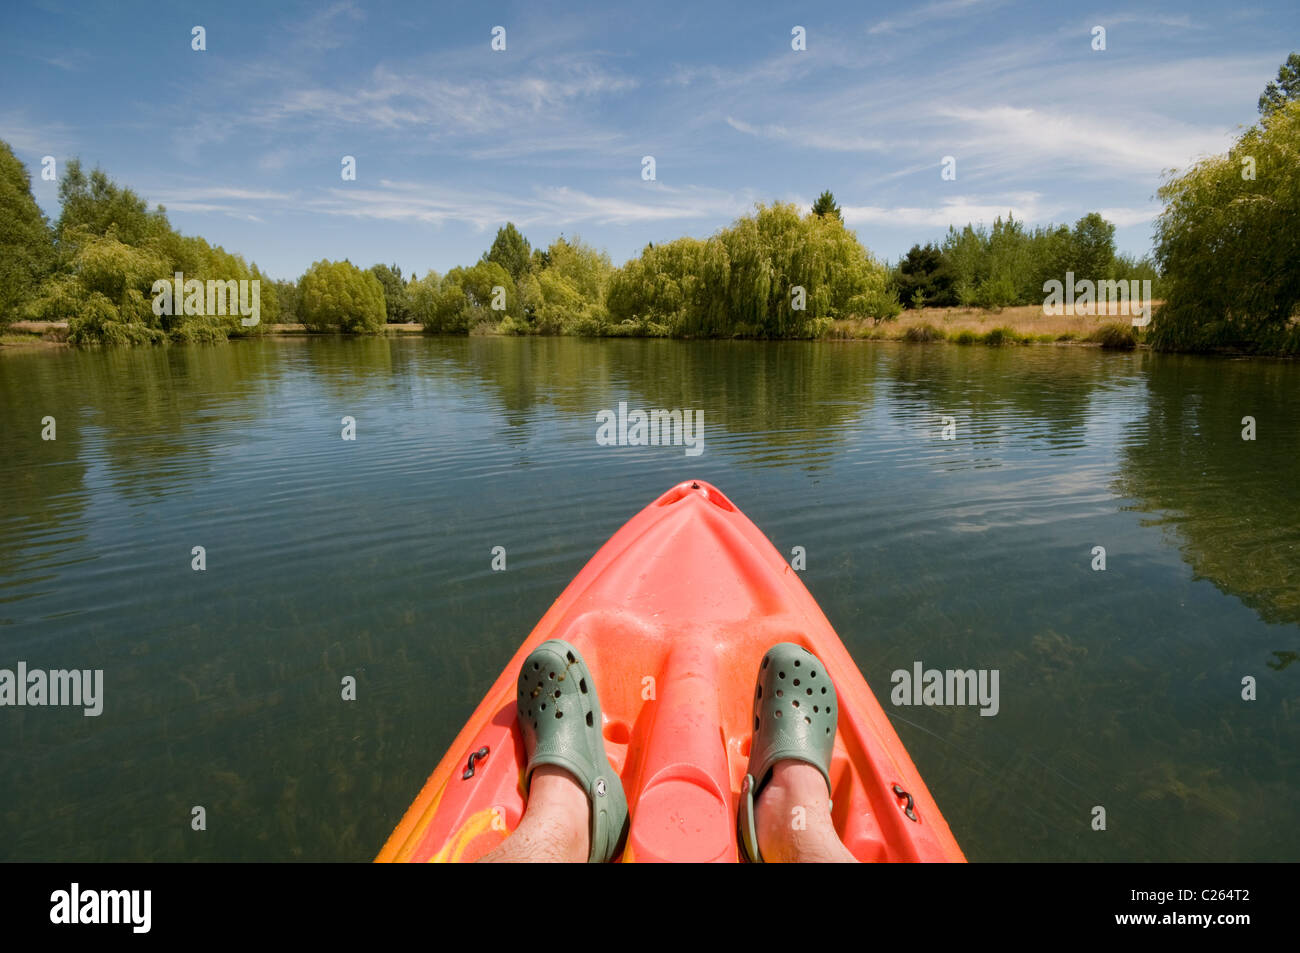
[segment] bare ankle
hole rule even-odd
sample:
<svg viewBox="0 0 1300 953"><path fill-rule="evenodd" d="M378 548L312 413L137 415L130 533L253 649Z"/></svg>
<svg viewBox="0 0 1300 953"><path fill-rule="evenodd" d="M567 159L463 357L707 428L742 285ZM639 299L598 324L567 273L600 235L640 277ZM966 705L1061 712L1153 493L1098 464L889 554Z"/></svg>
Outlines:
<svg viewBox="0 0 1300 953"><path fill-rule="evenodd" d="M590 806L585 792L570 773L556 766L542 765L533 772L524 815L518 827L501 846L482 858L486 862L582 862L588 859L590 839Z"/></svg>
<svg viewBox="0 0 1300 953"><path fill-rule="evenodd" d="M840 841L832 821L830 800L825 780L818 769L803 762L781 761L774 766L770 780L760 793L755 808L755 815L760 851L765 859L775 862L829 862L854 860Z"/></svg>

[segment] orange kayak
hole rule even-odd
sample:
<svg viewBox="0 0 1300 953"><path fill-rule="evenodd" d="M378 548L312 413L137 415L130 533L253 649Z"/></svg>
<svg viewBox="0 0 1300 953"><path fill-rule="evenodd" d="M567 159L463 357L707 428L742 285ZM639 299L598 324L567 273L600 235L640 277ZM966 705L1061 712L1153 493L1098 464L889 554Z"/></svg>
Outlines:
<svg viewBox="0 0 1300 953"><path fill-rule="evenodd" d="M677 485L636 515L603 546L552 605L480 703L377 856L379 862L470 862L498 845L518 824L524 809L524 747L516 716L516 681L521 663L538 644L552 637L572 642L585 659L597 684L608 756L626 791L632 821L622 861L737 862L738 856L736 813L749 756L755 676L766 649L779 642L797 642L819 657L839 693L838 728L831 768L833 819L845 846L862 862L965 861L964 856L900 740L843 644L803 583L759 529L718 489L700 480Z"/></svg>

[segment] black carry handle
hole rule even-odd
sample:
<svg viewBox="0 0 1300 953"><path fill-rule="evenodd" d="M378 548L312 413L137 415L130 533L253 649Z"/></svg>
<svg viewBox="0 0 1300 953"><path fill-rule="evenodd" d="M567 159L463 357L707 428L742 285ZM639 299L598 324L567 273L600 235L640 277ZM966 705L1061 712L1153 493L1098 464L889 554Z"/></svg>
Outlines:
<svg viewBox="0 0 1300 953"><path fill-rule="evenodd" d="M905 815L913 821L919 821L914 809L914 800L911 794L905 790L898 784L894 784L892 789L895 795L900 798L906 798L906 806L904 810Z"/></svg>
<svg viewBox="0 0 1300 953"><path fill-rule="evenodd" d="M468 780L474 776L476 763L487 758L490 752L490 748L485 745L476 751L470 754L465 771L462 775L462 780Z"/></svg>

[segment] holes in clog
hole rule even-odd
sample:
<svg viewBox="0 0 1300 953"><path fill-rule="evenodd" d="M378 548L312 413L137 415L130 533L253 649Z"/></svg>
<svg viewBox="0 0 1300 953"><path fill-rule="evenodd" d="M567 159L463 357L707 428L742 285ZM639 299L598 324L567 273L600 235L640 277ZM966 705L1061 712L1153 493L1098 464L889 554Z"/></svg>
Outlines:
<svg viewBox="0 0 1300 953"><path fill-rule="evenodd" d="M776 693L776 697L780 698L784 696L783 690L778 689Z"/></svg>
<svg viewBox="0 0 1300 953"><path fill-rule="evenodd" d="M758 685L756 692L756 698L761 700L762 696L762 685Z"/></svg>
<svg viewBox="0 0 1300 953"><path fill-rule="evenodd" d="M555 717L558 721L562 716L562 711L557 708L555 712Z"/></svg>
<svg viewBox="0 0 1300 953"><path fill-rule="evenodd" d="M561 696L561 692L560 690L556 690L553 695L554 698L559 699Z"/></svg>
<svg viewBox="0 0 1300 953"><path fill-rule="evenodd" d="M814 713L818 713L820 708L816 705L813 706Z"/></svg>
<svg viewBox="0 0 1300 953"><path fill-rule="evenodd" d="M550 672L548 677L550 680L554 680L556 675L554 671Z"/></svg>
<svg viewBox="0 0 1300 953"><path fill-rule="evenodd" d="M826 687L822 687L820 691L821 691L821 694L825 694L828 692L827 691Z"/></svg>
<svg viewBox="0 0 1300 953"><path fill-rule="evenodd" d="M758 716L755 716L754 723L754 731L756 732L759 730L760 720Z"/></svg>
<svg viewBox="0 0 1300 953"><path fill-rule="evenodd" d="M580 679L579 686L581 693L586 694L588 690L586 685L585 678L584 679Z"/></svg>
<svg viewBox="0 0 1300 953"><path fill-rule="evenodd" d="M778 719L782 717L782 712L779 708L775 711L775 715Z"/></svg>
<svg viewBox="0 0 1300 953"><path fill-rule="evenodd" d="M806 688L806 694L810 696L813 694L812 688L808 688L807 690Z"/></svg>
<svg viewBox="0 0 1300 953"><path fill-rule="evenodd" d="M784 679L786 674L782 671L778 673L778 675L780 679Z"/></svg>
<svg viewBox="0 0 1300 953"><path fill-rule="evenodd" d="M793 681L793 685L797 687L798 686L800 685L800 680L796 677Z"/></svg>
<svg viewBox="0 0 1300 953"><path fill-rule="evenodd" d="M541 710L544 711L546 710L546 704L543 703L540 707Z"/></svg>
<svg viewBox="0 0 1300 953"><path fill-rule="evenodd" d="M571 664L576 664L576 659L574 655L571 651L567 651L566 654L567 661Z"/></svg>
<svg viewBox="0 0 1300 953"><path fill-rule="evenodd" d="M540 663L535 661L533 664L533 668L536 672L536 670L540 670Z"/></svg>
<svg viewBox="0 0 1300 953"><path fill-rule="evenodd" d="M794 661L794 667L799 667L801 663L798 659Z"/></svg>
<svg viewBox="0 0 1300 953"><path fill-rule="evenodd" d="M811 718L807 716L806 715L804 720L807 724L811 724Z"/></svg>
<svg viewBox="0 0 1300 953"><path fill-rule="evenodd" d="M765 670L768 666L770 661L770 657L765 656L762 662L761 669Z"/></svg>
<svg viewBox="0 0 1300 953"><path fill-rule="evenodd" d="M586 715L586 723L588 727L593 727L593 713L589 710Z"/></svg>
<svg viewBox="0 0 1300 953"><path fill-rule="evenodd" d="M817 672L814 670L810 672L810 678L814 678L817 676Z"/></svg>

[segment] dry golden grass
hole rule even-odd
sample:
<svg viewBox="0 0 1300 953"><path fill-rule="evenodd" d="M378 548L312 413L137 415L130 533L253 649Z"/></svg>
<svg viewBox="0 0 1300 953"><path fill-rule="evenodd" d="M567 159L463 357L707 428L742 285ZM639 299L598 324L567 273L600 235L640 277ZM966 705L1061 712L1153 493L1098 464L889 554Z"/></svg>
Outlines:
<svg viewBox="0 0 1300 953"><path fill-rule="evenodd" d="M837 338L875 338L889 340L901 340L910 328L926 324L936 327L950 337L967 330L981 336L996 328L1010 328L1022 336L1085 339L1103 325L1110 323L1126 323L1132 319L1126 315L1044 315L1041 304L1003 308L997 311L974 308L927 308L922 311L906 310L893 321L874 324L869 320L841 320L834 323L830 335ZM1153 309L1161 303L1153 301Z"/></svg>

